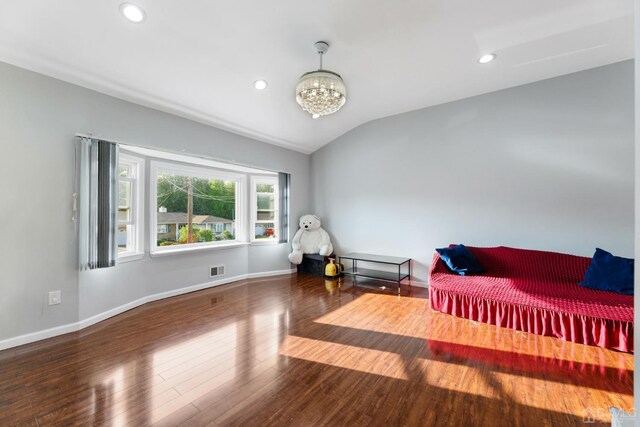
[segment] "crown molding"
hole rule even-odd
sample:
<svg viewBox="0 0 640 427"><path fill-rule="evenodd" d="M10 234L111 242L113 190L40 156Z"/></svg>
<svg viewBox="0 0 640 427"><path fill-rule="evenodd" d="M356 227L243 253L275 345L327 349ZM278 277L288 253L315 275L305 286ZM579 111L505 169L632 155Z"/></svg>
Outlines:
<svg viewBox="0 0 640 427"><path fill-rule="evenodd" d="M60 63L52 59L47 59L33 55L23 50L18 50L0 44L0 61L34 72L91 90L129 102L171 114L232 133L276 146L306 154L311 154L317 148L306 147L299 144L247 128L212 115L152 94L147 93Z"/></svg>

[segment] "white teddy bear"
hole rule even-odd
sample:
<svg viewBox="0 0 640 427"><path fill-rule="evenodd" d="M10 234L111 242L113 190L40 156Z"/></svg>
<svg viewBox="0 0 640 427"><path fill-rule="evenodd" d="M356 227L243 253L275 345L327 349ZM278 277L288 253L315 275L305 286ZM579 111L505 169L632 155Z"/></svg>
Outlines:
<svg viewBox="0 0 640 427"><path fill-rule="evenodd" d="M292 244L293 251L288 256L289 260L294 264L300 264L303 258L303 254L319 254L323 256L327 256L333 253L333 247L328 234L325 230L321 228L321 221L316 215L305 215L300 218L299 224L300 228L293 237Z"/></svg>

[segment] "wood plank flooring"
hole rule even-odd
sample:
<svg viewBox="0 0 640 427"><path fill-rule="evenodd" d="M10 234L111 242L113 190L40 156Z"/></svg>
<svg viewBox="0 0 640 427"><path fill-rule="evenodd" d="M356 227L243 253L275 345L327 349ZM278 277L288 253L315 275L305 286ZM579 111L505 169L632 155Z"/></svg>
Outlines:
<svg viewBox="0 0 640 427"><path fill-rule="evenodd" d="M354 289L346 278L341 289L319 277L296 275L244 281L147 304L79 332L0 352L0 425L60 426L85 425L142 426L204 426L208 425L281 426L497 426L557 426L580 425L590 416L599 426L610 422L608 408L613 405L628 411L633 408L633 355L520 333L430 311L426 289L402 287L402 295L359 287Z"/></svg>

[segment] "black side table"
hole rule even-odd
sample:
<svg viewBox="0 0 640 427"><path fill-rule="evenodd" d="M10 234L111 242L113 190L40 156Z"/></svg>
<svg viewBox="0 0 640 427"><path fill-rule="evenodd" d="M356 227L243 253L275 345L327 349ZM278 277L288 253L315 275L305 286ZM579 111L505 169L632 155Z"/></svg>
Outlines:
<svg viewBox="0 0 640 427"><path fill-rule="evenodd" d="M357 286L357 277L363 277L380 280L393 282L397 283L398 289L398 294L400 294L400 282L406 278L411 278L411 258L396 257L363 253L354 252L339 256L339 263L342 263L342 260L351 260L353 267L344 270L343 274L353 276L354 286ZM358 261L397 266L397 272L380 270L367 268L358 268ZM406 264L405 272L402 271L405 264Z"/></svg>

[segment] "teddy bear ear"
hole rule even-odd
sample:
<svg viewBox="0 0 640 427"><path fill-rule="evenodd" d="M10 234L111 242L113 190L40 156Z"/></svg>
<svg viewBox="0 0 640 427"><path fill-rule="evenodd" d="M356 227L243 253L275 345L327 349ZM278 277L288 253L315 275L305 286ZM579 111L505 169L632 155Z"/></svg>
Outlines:
<svg viewBox="0 0 640 427"><path fill-rule="evenodd" d="M318 216L314 215L312 215L316 220L320 221L320 218Z"/></svg>

